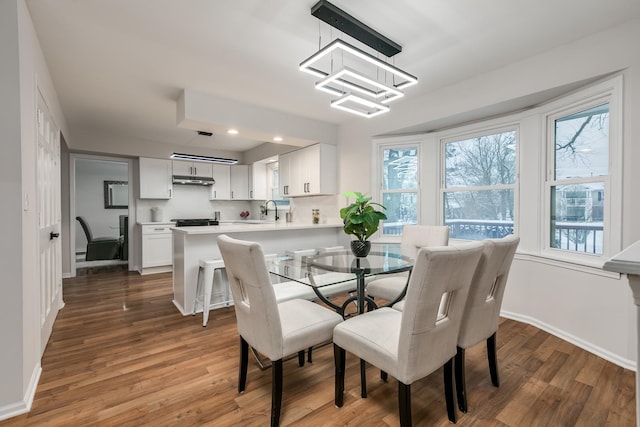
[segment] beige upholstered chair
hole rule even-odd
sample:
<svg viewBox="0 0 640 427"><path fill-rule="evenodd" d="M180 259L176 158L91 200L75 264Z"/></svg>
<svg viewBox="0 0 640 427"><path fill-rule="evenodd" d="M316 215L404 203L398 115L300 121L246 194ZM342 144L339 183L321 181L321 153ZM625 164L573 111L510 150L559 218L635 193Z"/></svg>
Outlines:
<svg viewBox="0 0 640 427"><path fill-rule="evenodd" d="M249 345L254 348L272 361L272 391L271 426L279 425L280 412L282 400L282 376L283 358L298 353L299 358L304 355L304 350L314 345L330 341L332 337L333 328L342 321L341 316L336 313L309 301L298 299L277 303L261 247L258 243L237 240L221 234L218 238L218 246L225 264L230 287L232 292L241 346L241 351L238 390L241 394L245 390L247 371Z"/></svg>
<svg viewBox="0 0 640 427"><path fill-rule="evenodd" d="M465 372L465 349L472 347L482 341L486 340L488 359L491 379L494 386L499 387L496 345L496 333L498 329L500 311L507 279L515 252L519 243L519 237L511 235L500 239L488 239L483 241L484 247L483 252L470 287L457 344L457 352L455 360L456 380L456 387L458 398L458 406L462 412L467 412L467 406Z"/></svg>
<svg viewBox="0 0 640 427"><path fill-rule="evenodd" d="M419 248L423 247L444 246L448 245L450 227L444 226L422 225L405 225L403 229L403 234L401 240L401 249L403 254L411 257L415 257ZM408 273L401 273L390 275L382 275L375 278L368 283L366 289L367 294L375 298L380 298L392 302L400 297L403 290L407 284L407 280Z"/></svg>
<svg viewBox="0 0 640 427"><path fill-rule="evenodd" d="M386 307L351 318L336 326L333 333L336 369L335 378L335 405L341 407L343 403L345 360L345 350L366 361L399 380L399 409L401 426L411 426L411 410L410 385L444 365L445 398L450 421L455 422L456 416L453 392L453 360L456 353L456 344L469 286L482 250L482 243L474 242L456 246L423 248L418 251L413 271L410 277L404 311ZM450 297L443 316L438 317L440 302L445 293Z"/></svg>

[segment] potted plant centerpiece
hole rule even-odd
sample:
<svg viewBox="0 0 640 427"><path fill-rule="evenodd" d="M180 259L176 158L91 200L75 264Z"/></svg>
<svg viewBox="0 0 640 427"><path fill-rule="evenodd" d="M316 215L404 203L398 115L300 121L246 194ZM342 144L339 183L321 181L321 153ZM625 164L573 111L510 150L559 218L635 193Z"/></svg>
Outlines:
<svg viewBox="0 0 640 427"><path fill-rule="evenodd" d="M355 256L360 257L366 257L370 251L371 243L368 239L377 231L381 220L388 219L383 211L387 208L379 203L371 202L371 198L359 192L345 192L344 196L348 198L355 198L354 202L340 210L340 216L344 224L343 229L346 234L353 235L356 239L351 241L351 249ZM378 211L376 207L383 209Z"/></svg>

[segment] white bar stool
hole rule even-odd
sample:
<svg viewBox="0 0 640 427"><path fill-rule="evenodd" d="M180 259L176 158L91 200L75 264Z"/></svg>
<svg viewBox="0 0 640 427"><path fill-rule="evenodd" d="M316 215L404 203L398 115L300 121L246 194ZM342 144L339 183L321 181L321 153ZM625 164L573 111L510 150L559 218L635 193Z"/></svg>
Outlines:
<svg viewBox="0 0 640 427"><path fill-rule="evenodd" d="M199 262L199 267L195 300L193 312L192 314L195 315L199 300L202 301L203 315L203 327L207 326L211 301L211 297L213 289L214 281L220 286L223 286L223 290L225 295L225 301L229 302L229 288L223 284L222 277L219 271L225 267L224 263L222 259L212 260L207 260L201 259ZM216 272L218 277L216 278Z"/></svg>

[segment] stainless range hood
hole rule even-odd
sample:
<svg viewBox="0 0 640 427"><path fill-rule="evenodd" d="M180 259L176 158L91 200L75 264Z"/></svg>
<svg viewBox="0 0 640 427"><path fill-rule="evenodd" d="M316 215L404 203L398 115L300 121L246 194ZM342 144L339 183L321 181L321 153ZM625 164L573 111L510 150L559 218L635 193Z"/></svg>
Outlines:
<svg viewBox="0 0 640 427"><path fill-rule="evenodd" d="M173 184L191 185L210 186L215 184L215 180L211 177L184 176L182 175L173 175Z"/></svg>

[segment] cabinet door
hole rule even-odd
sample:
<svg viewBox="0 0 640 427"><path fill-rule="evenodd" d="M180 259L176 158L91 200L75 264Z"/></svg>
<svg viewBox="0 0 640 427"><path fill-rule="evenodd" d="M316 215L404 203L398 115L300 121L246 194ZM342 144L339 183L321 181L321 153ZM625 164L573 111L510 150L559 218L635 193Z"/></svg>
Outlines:
<svg viewBox="0 0 640 427"><path fill-rule="evenodd" d="M193 174L193 162L185 161L173 160L172 163L173 175L187 176L191 176L195 174Z"/></svg>
<svg viewBox="0 0 640 427"><path fill-rule="evenodd" d="M213 164L212 167L212 176L215 181L214 185L211 186L210 195L210 200L226 200L230 199L230 165L225 165Z"/></svg>
<svg viewBox="0 0 640 427"><path fill-rule="evenodd" d="M248 170L248 165L232 165L231 168L231 199L242 200L248 200L249 198Z"/></svg>
<svg viewBox="0 0 640 427"><path fill-rule="evenodd" d="M145 268L172 265L172 233L169 226L148 226L144 225L142 235L142 267Z"/></svg>
<svg viewBox="0 0 640 427"><path fill-rule="evenodd" d="M290 185L291 167L291 163L292 153L286 153L278 156L279 180L279 192L281 197L290 197Z"/></svg>
<svg viewBox="0 0 640 427"><path fill-rule="evenodd" d="M290 168L290 182L289 191L291 196L302 196L306 195L306 181L307 181L305 148L291 153Z"/></svg>
<svg viewBox="0 0 640 427"><path fill-rule="evenodd" d="M265 200L269 199L267 188L268 188L267 177L267 163L253 163L249 169L249 197L253 200Z"/></svg>
<svg viewBox="0 0 640 427"><path fill-rule="evenodd" d="M140 199L170 199L172 196L172 166L171 161L167 159L139 158L139 169Z"/></svg>
<svg viewBox="0 0 640 427"><path fill-rule="evenodd" d="M194 176L203 177L212 177L213 164L209 163L199 162L194 162L193 165L193 174Z"/></svg>

